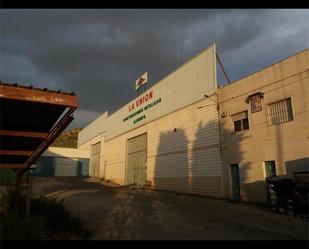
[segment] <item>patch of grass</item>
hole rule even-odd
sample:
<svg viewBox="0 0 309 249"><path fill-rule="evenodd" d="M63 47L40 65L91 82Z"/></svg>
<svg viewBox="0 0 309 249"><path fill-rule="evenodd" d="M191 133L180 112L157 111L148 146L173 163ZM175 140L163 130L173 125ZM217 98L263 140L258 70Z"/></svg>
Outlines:
<svg viewBox="0 0 309 249"><path fill-rule="evenodd" d="M15 184L16 179L16 175L12 169L0 169L0 185ZM27 174L24 174L22 177L22 182L26 182L27 180Z"/></svg>
<svg viewBox="0 0 309 249"><path fill-rule="evenodd" d="M0 240L17 240L50 239L63 240L80 239L84 239L90 236L90 232L85 229L80 219L72 215L69 210L65 207L62 200L58 200L41 196L32 199L31 202L30 216L28 220L25 219L26 203L26 198L25 193L22 193L20 199L20 211L18 216L13 212L14 196L14 189L5 191L4 196L5 210L1 215L1 227Z"/></svg>

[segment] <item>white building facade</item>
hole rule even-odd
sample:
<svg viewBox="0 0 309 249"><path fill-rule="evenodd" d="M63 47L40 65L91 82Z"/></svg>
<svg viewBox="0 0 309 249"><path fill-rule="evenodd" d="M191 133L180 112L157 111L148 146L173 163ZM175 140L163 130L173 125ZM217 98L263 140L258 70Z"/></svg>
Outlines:
<svg viewBox="0 0 309 249"><path fill-rule="evenodd" d="M167 76L114 113L110 115L106 112L86 127L79 133L78 142L79 149L89 150L89 176L109 180L122 185L136 184L142 186L146 183L157 189L254 202L267 202L267 195L265 177L272 176L285 176L292 177L295 171L309 171L309 53L308 49L221 88L217 88L216 63L216 49L213 45Z"/></svg>
<svg viewBox="0 0 309 249"><path fill-rule="evenodd" d="M213 45L170 74L111 115L106 112L80 132L78 144L80 149L89 149L90 159L89 175L111 181L123 185L128 185L132 184L143 185L146 181L150 182L153 188L212 196L222 197L221 163L218 109L217 103L216 54L215 45Z"/></svg>

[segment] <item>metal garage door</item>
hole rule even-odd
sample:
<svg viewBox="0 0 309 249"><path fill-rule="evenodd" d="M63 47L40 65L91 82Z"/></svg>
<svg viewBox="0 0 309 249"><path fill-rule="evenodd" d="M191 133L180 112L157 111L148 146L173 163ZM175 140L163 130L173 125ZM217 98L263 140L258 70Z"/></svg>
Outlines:
<svg viewBox="0 0 309 249"><path fill-rule="evenodd" d="M143 186L145 182L147 179L146 167L147 159L147 134L143 134L141 135L128 140L127 143L127 155L126 180L126 184L131 184L135 183L139 186Z"/></svg>
<svg viewBox="0 0 309 249"><path fill-rule="evenodd" d="M96 177L97 178L99 177L100 161L100 156L101 142L100 142L93 145L92 146L91 152L90 167L91 172L90 173L92 177Z"/></svg>
<svg viewBox="0 0 309 249"><path fill-rule="evenodd" d="M53 161L54 165L54 176L77 176L77 166L78 166L77 162L78 162L77 160L73 160L69 158L67 158L55 157Z"/></svg>
<svg viewBox="0 0 309 249"><path fill-rule="evenodd" d="M50 177L57 176L68 176L73 177L77 176L80 177L84 177L88 176L88 167L89 159L83 158L74 158L56 157L42 156L36 161L35 175L38 176Z"/></svg>

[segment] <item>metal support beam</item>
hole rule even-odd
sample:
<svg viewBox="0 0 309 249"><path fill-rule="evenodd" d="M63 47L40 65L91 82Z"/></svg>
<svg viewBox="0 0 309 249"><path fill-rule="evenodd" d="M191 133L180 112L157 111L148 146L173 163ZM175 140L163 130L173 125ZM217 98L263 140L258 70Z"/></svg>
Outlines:
<svg viewBox="0 0 309 249"><path fill-rule="evenodd" d="M18 131L2 130L0 130L0 136L9 136L24 137L39 138L43 138L47 137L48 133L42 132L34 132Z"/></svg>
<svg viewBox="0 0 309 249"><path fill-rule="evenodd" d="M58 105L72 107L76 107L77 105L77 99L75 95L66 94L48 91L39 90L35 89L18 87L14 87L6 85L1 85L0 83L0 98L9 99L9 100L26 101L41 103L44 103L54 105Z"/></svg>
<svg viewBox="0 0 309 249"><path fill-rule="evenodd" d="M18 169L22 168L24 164L10 163L0 163L0 169Z"/></svg>
<svg viewBox="0 0 309 249"><path fill-rule="evenodd" d="M0 150L0 155L6 155L21 156L29 156L34 152L32 151L27 151L11 150Z"/></svg>
<svg viewBox="0 0 309 249"><path fill-rule="evenodd" d="M24 170L30 167L38 158L55 140L62 132L71 122L74 118L75 117L71 116L74 111L76 108L77 107L71 108L67 112L56 125L52 130L44 141L28 159L25 163L24 166Z"/></svg>

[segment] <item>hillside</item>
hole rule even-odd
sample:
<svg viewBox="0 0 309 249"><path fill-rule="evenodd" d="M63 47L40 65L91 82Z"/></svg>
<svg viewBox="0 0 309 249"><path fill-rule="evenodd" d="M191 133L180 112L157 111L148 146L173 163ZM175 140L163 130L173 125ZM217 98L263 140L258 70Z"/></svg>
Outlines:
<svg viewBox="0 0 309 249"><path fill-rule="evenodd" d="M73 130L63 132L54 142L51 146L58 147L64 147L73 148L77 148L78 134L82 129L83 128L74 128L76 129L71 129Z"/></svg>

